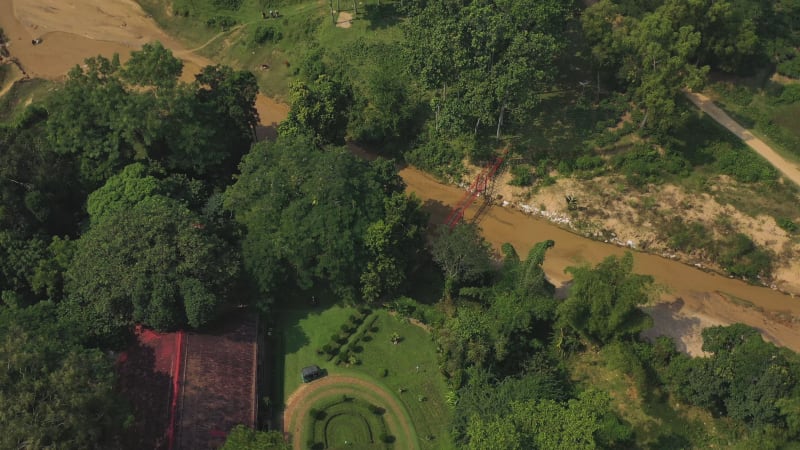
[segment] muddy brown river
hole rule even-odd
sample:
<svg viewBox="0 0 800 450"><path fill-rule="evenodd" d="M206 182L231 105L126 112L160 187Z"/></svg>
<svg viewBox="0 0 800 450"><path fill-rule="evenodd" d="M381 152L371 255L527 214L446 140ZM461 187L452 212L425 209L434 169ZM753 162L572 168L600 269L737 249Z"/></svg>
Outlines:
<svg viewBox="0 0 800 450"><path fill-rule="evenodd" d="M714 274L658 256L635 251L634 270L639 273L652 275L657 283L667 290L662 296L661 317L656 317L656 327L676 338L693 339L682 334L699 331L702 326L742 322L757 328L769 339L778 344L800 351L800 332L797 321L800 316L800 299L763 287L753 286L741 281ZM610 255L622 255L626 249L580 236L559 227L543 219L530 216L514 209L492 206L481 214L478 222L486 239L497 248L507 242L513 245L522 258L536 242L551 239L557 244L547 252L544 265L545 272L558 288L568 282L570 277L563 272L566 267L583 263L595 264ZM431 223L443 223L452 206L458 203L465 192L457 187L443 184L416 168L406 166L400 173L408 186L407 190L422 199L431 215ZM474 205L464 216L469 221L479 209Z"/></svg>

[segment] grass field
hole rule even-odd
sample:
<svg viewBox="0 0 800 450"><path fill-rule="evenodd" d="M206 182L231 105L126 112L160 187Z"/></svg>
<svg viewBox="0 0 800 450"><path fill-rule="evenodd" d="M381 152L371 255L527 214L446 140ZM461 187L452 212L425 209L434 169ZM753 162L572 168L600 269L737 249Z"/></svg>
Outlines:
<svg viewBox="0 0 800 450"><path fill-rule="evenodd" d="M716 102L737 121L745 127L750 129L758 136L785 158L796 163L800 163L800 101L782 101L780 93L786 87L769 80L751 79L745 79L734 83L715 83L708 91Z"/></svg>
<svg viewBox="0 0 800 450"><path fill-rule="evenodd" d="M53 88L54 84L49 81L41 79L31 79L31 80L15 83L0 99L0 123L8 123L13 122L20 113L32 102L39 102L46 98L49 93Z"/></svg>
<svg viewBox="0 0 800 450"><path fill-rule="evenodd" d="M335 305L304 309L286 309L279 312L277 333L282 351L278 350L273 387L273 398L285 401L291 393L301 385L300 372L303 367L315 364L333 374L351 375L371 381L389 391L405 406L418 436L421 448L434 450L454 448L449 433L452 411L445 401L446 384L438 369L435 346L428 332L382 310L374 312L377 317L372 326L378 328L352 349L360 362L354 365L336 364L317 352L340 328L356 310L351 308ZM397 345L390 341L395 332L402 338Z"/></svg>
<svg viewBox="0 0 800 450"><path fill-rule="evenodd" d="M622 419L630 424L634 429L636 442L639 448L663 450L693 448L749 448L743 438L745 430L741 429L731 420L717 419L702 409L656 398L643 398L632 379L619 371L609 368L602 351L581 353L573 357L569 362L573 380L585 387L593 387L610 393L613 406Z"/></svg>
<svg viewBox="0 0 800 450"><path fill-rule="evenodd" d="M314 407L317 411L316 417L308 419L313 422L313 426L307 427L313 430L313 435L309 438L315 442L324 443L326 448L331 448L346 442L359 448L393 448L387 443L383 442L381 438L389 435L382 415L371 412L368 403L359 399L345 399L340 398L323 404L315 404Z"/></svg>
<svg viewBox="0 0 800 450"><path fill-rule="evenodd" d="M399 28L390 26L396 23L396 14L392 3L371 0L360 2L358 15L353 10L352 2L341 2L342 11L354 15L352 25L348 28L336 27L332 22L328 2L307 1L292 3L263 0L243 0L236 10L223 10L213 6L211 0L178 0L174 2L166 0L137 0L165 31L182 40L189 49L203 48L197 52L219 62L236 68L250 70L256 75L262 92L269 96L285 99L291 78L297 74L298 67L309 52L322 50L328 54L338 55L358 42L385 42L398 40L401 34ZM220 16L230 17L236 23L228 27L208 26L208 20ZM259 28L272 30L273 37L259 43L256 37ZM279 8L281 17L264 19L261 13ZM267 70L259 69L264 63L268 66ZM182 14L189 10L188 17Z"/></svg>

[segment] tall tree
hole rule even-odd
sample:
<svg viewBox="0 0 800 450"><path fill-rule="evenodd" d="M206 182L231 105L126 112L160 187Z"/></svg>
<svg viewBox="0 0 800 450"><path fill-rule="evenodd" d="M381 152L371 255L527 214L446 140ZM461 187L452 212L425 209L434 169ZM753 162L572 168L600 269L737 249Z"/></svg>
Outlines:
<svg viewBox="0 0 800 450"><path fill-rule="evenodd" d="M127 81L142 86L152 86L158 88L169 88L175 86L181 74L183 67L182 61L178 59L158 41L151 43L145 43L141 50L132 52L130 60L126 64L121 76Z"/></svg>
<svg viewBox="0 0 800 450"><path fill-rule="evenodd" d="M566 270L574 276L567 299L557 307L559 326L569 326L576 330L583 338L595 343L604 343L613 340L633 337L650 326L651 318L637 308L649 301L653 281L652 276L633 274L633 255L627 251L623 257L609 256L594 268L586 266L578 267L571 267Z"/></svg>
<svg viewBox="0 0 800 450"><path fill-rule="evenodd" d="M491 254L490 244L480 235L478 227L474 224L462 222L451 229L444 226L440 228L439 233L433 244L432 255L435 262L442 268L448 284L453 287L467 283L472 283L477 281L488 274L490 270Z"/></svg>
<svg viewBox="0 0 800 450"><path fill-rule="evenodd" d="M236 253L181 202L164 196L154 195L145 198L127 209L121 209L92 220L91 228L78 241L75 255L66 274L67 301L61 306L65 316L73 318L100 338L109 337L135 322L163 330L185 325L198 327L208 322L225 302L238 274L239 263Z"/></svg>
<svg viewBox="0 0 800 450"><path fill-rule="evenodd" d="M401 193L403 185L395 171L387 172L385 162L368 163L358 159L342 148L319 150L312 138L302 136L280 137L276 142L256 145L242 162L240 175L226 193L225 204L247 230L243 243L244 262L263 292L270 296L282 282L308 290L318 284L331 286L342 298L357 299L356 289L371 263L374 276L388 275L380 266L398 264L397 269L402 271L404 263L396 256L414 252L415 248L403 248L404 245L416 245L422 223L417 204L394 196ZM384 278L380 289L396 283ZM364 239L369 239L369 250Z"/></svg>
<svg viewBox="0 0 800 450"><path fill-rule="evenodd" d="M570 11L567 3L554 0L541 1L519 0L475 0L465 3L457 1L429 2L408 21L404 28L412 63L410 68L429 88L439 90L435 113L438 122L441 113L452 112L463 117L478 131L481 125L495 124L495 134L499 138L505 123L512 119L520 119L535 106L544 87L555 76L555 59L563 47L563 31Z"/></svg>
<svg viewBox="0 0 800 450"><path fill-rule="evenodd" d="M3 425L3 431L0 435L0 448L44 448L93 449L116 448L120 446L119 433L129 418L125 406L114 392L113 360L101 351L80 346L81 332L73 324L58 322L55 306L47 301L28 308L0 308L0 381L0 421Z"/></svg>

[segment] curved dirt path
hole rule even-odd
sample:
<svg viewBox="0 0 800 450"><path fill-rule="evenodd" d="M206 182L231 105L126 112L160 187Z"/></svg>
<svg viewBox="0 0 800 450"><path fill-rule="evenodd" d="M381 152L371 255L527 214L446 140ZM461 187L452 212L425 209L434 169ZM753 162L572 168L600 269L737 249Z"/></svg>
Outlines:
<svg viewBox="0 0 800 450"><path fill-rule="evenodd" d="M407 441L412 446L407 450L419 450L419 444L415 437L414 429L409 419L407 411L403 405L390 393L378 385L359 378L343 375L328 375L328 376L300 386L287 399L283 415L283 426L284 434L291 434L292 446L297 450L303 449L302 434L303 418L309 415L310 408L318 401L327 397L341 396L345 394L375 402L392 414L383 415L389 429L396 437L400 431L407 437Z"/></svg>
<svg viewBox="0 0 800 450"><path fill-rule="evenodd" d="M800 187L800 168L785 159L764 142L752 134L752 132L742 126L734 120L724 111L714 104L712 100L703 94L692 92L686 92L686 96L699 108L720 124L733 133L764 158L788 179Z"/></svg>

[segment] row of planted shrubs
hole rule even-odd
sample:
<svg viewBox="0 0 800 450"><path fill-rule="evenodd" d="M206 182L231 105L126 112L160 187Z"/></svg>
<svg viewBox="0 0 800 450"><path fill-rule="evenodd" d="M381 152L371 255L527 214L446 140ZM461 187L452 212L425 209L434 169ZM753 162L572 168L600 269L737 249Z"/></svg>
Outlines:
<svg viewBox="0 0 800 450"><path fill-rule="evenodd" d="M349 345L342 346L336 356L337 360L337 364L341 363L358 364L359 362L355 354L360 352L364 349L359 343L372 341L373 337L370 333L374 333L378 331L378 329L374 324L377 319L377 315L374 314L367 317L365 320L361 331L357 332L352 338Z"/></svg>
<svg viewBox="0 0 800 450"><path fill-rule="evenodd" d="M356 313L351 315L346 323L340 326L341 331L331 336L330 341L316 352L321 355L327 355L327 360L330 361L335 357L343 353L349 353L346 344L353 334L357 331L359 327L365 320L369 320L369 327L374 321L374 315L370 316L371 310L365 306L360 306ZM363 331L359 339L355 339L353 345L363 338ZM344 359L340 358L339 361L345 361L350 354L347 354Z"/></svg>

